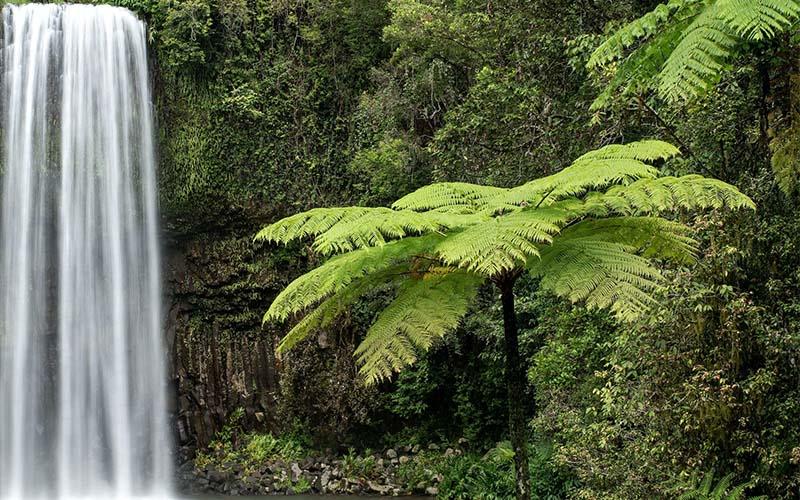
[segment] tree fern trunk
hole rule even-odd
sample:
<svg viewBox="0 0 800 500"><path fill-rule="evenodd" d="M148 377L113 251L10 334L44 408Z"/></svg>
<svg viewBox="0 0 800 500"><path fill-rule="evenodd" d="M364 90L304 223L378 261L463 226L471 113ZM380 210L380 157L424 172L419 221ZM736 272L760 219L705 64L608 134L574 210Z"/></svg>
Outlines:
<svg viewBox="0 0 800 500"><path fill-rule="evenodd" d="M520 359L518 334L514 304L514 279L508 279L498 284L501 291L504 321L505 355L505 375L508 394L509 426L511 444L515 453L516 495L518 500L530 500L530 484L527 447L527 438L524 405L526 382L524 369Z"/></svg>

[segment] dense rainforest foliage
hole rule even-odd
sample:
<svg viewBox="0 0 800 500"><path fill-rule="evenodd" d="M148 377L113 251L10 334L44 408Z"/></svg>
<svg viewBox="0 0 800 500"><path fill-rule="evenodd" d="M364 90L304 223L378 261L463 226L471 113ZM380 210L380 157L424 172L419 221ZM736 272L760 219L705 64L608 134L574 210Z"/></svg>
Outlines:
<svg viewBox="0 0 800 500"><path fill-rule="evenodd" d="M690 221L700 248L696 265L665 264L666 283L657 294L658 303L633 323L619 323L607 312L574 306L525 276L517 284L516 317L528 385L518 396L527 416L534 498L671 498L687 492L710 497L715 484L747 485L747 494L790 499L800 495L800 217L798 213L798 44L794 2L755 2L776 7L771 30L755 31L723 9L754 2L645 1L435 0L125 0L118 2L148 19L160 123L161 199L169 236L177 240L199 236L210 245L228 237L218 252L241 252L258 229L287 215L317 206L385 206L427 183L449 181L509 187L560 171L586 152L614 143L660 138L679 147L683 155L658 164L662 175L702 174L733 184L755 201L757 212L708 212ZM475 454L450 464L438 494L446 498L505 498L515 487L500 481L494 460L478 458L507 436L502 316L496 289L484 286L459 326L392 380L364 388L352 360L324 347L335 343L351 353L390 297L386 289L374 288L341 318L282 357L279 405L283 424L267 429L251 418L247 430L308 434L316 446L373 446L468 440ZM243 302L222 328L227 335L260 336L288 331L287 325L258 326L266 303ZM258 246L259 255L278 263L284 285L318 262L301 243L282 250ZM207 332L204 317L193 323L198 332ZM263 276L257 268L248 278L255 283Z"/></svg>

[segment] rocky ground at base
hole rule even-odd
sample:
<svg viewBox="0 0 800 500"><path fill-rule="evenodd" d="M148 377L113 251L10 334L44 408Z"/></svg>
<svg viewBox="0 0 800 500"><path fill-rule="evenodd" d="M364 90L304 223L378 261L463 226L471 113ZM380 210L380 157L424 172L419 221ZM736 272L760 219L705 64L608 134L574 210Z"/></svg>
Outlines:
<svg viewBox="0 0 800 500"><path fill-rule="evenodd" d="M439 484L443 479L432 466L436 461L464 453L458 446L444 448L434 444L423 447L411 445L387 449L379 453L359 455L335 456L331 454L316 454L294 461L274 460L258 464L248 463L233 460L200 464L193 460L187 460L179 467L178 478L182 490L188 493L216 493L233 495L335 494L339 495L422 496L437 496Z"/></svg>

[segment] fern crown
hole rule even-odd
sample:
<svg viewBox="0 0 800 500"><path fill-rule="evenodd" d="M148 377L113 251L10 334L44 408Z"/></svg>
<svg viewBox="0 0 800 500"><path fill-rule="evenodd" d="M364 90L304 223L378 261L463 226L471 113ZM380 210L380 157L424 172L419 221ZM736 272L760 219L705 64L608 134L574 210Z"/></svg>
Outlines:
<svg viewBox="0 0 800 500"><path fill-rule="evenodd" d="M692 263L696 247L687 226L661 217L676 211L723 208L755 208L751 200L724 182L693 175L678 177L661 176L652 163L678 155L676 147L661 141L647 140L624 145L612 145L586 154L560 172L510 189L462 183L442 183L426 186L396 201L391 208L319 208L291 216L263 228L255 240L282 244L312 238L315 251L331 257L320 266L295 280L273 301L263 320L283 321L301 313L304 317L284 338L279 348L284 351L332 322L369 291L384 285L394 290L394 299L378 316L356 353L362 372L370 383L381 380L416 360L417 355L456 326L483 283L512 280L523 271L539 278L540 288L590 307L609 307L622 320L633 320L653 304L661 275L653 259Z"/></svg>

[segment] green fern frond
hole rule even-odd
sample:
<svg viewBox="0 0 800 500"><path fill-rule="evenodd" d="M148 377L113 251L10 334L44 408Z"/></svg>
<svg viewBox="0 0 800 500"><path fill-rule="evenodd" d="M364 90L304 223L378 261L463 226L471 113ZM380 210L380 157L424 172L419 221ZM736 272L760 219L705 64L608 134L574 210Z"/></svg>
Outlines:
<svg viewBox="0 0 800 500"><path fill-rule="evenodd" d="M747 498L746 491L751 487L751 483L744 483L734 486L733 485L734 474L732 473L726 475L715 483L715 477L713 473L705 473L700 481L697 474L693 473L688 485L683 487L687 489L679 496L679 500L742 500ZM753 500L765 498L761 496L749 497Z"/></svg>
<svg viewBox="0 0 800 500"><path fill-rule="evenodd" d="M671 144L656 140L644 140L623 145L610 145L580 157L570 166L553 175L538 179L511 189L482 186L464 183L440 183L426 186L398 200L392 207L397 211L414 210L428 214L437 213L442 217L478 212L495 215L533 205L545 205L566 197L582 194L588 189L598 189L621 183L628 183L638 179L655 177L659 171L646 163L670 158L678 154L679 150ZM453 214L453 209L462 210Z"/></svg>
<svg viewBox="0 0 800 500"><path fill-rule="evenodd" d="M406 237L441 231L446 229L471 222L463 217L454 217L450 214L433 212L424 214L409 210L394 210L387 208L374 208L353 207L349 208L314 209L281 220L262 229L256 236L256 240L286 244L294 240L310 237L316 237L313 249L323 255L329 255L351 251L357 249L383 245L390 241Z"/></svg>
<svg viewBox="0 0 800 500"><path fill-rule="evenodd" d="M255 237L255 241L262 241L270 243L279 243L286 244L299 239L316 236L325 232L338 223L362 216L370 211L370 208L358 207L352 207L338 208L317 208L285 218L262 229Z"/></svg>
<svg viewBox="0 0 800 500"><path fill-rule="evenodd" d="M602 91L593 102L590 107L590 111L597 111L606 107L619 95L624 97L638 95L657 86L659 76L671 53L680 42L684 31L692 20L688 19L666 26L662 32L655 35L646 43L637 48L628 56L610 69L613 75Z"/></svg>
<svg viewBox="0 0 800 500"><path fill-rule="evenodd" d="M658 91L661 96L670 101L688 99L706 91L717 83L738 42L737 38L730 33L730 28L719 16L719 9L715 6L710 6L700 14L684 31L681 39L666 61L659 77Z"/></svg>
<svg viewBox="0 0 800 500"><path fill-rule="evenodd" d="M625 184L639 179L656 177L659 170L644 162L650 162L667 159L679 154L679 150L671 144L656 140L644 140L623 145L610 145L582 156L566 168L555 174L529 182L486 201L493 210L499 211L508 206L545 205L564 198L580 195L590 189L602 189L614 184Z"/></svg>
<svg viewBox="0 0 800 500"><path fill-rule="evenodd" d="M710 493L710 497L717 499L723 499L728 491L732 482L733 478L733 474L731 473L723 477L717 484Z"/></svg>
<svg viewBox="0 0 800 500"><path fill-rule="evenodd" d="M738 36L749 40L758 41L772 38L796 22L800 14L800 3L794 0L719 0L719 16L730 26L734 29Z"/></svg>
<svg viewBox="0 0 800 500"><path fill-rule="evenodd" d="M467 209L471 211L477 211L484 207L487 201L505 192L506 189L495 187L464 183L436 183L421 188L397 200L392 206L395 210L406 210L423 211L446 208L451 209Z"/></svg>
<svg viewBox="0 0 800 500"><path fill-rule="evenodd" d="M362 277L379 272L403 262L408 262L413 258L430 252L434 246L442 240L443 236L435 233L420 237L403 239L378 247L370 247L357 250L332 258L317 268L296 279L277 296L264 316L264 321L275 320L283 320L317 303L323 299L343 289Z"/></svg>
<svg viewBox="0 0 800 500"><path fill-rule="evenodd" d="M326 255L351 251L356 249L383 245L390 241L410 236L415 236L445 230L446 226L442 224L443 218L438 219L410 210L394 210L387 208L373 208L357 216L349 217L334 224L326 231L319 234L314 243L314 249L321 254Z"/></svg>
<svg viewBox="0 0 800 500"><path fill-rule="evenodd" d="M543 243L551 243L554 236L571 217L571 213L561 210L547 208L543 209L525 210L494 219L450 235L436 247L435 253L444 263L471 271L487 277L492 277L525 264L529 257L539 254L538 246Z"/></svg>
<svg viewBox="0 0 800 500"><path fill-rule="evenodd" d="M628 321L635 319L651 307L654 302L651 293L659 287L660 273L649 260L636 254L636 247L587 237L567 237L556 240L553 244L542 248L540 261L531 261L530 274L541 278L540 287L573 302L584 302L588 308L610 308L621 320Z"/></svg>
<svg viewBox="0 0 800 500"><path fill-rule="evenodd" d="M276 350L281 353L287 351L311 335L327 327L343 314L364 295L379 286L394 282L399 281L401 276L408 272L408 265L404 264L391 267L356 280L348 286L342 288L320 303L285 335Z"/></svg>
<svg viewBox="0 0 800 500"><path fill-rule="evenodd" d="M647 139L624 144L613 144L588 152L577 159L574 163L575 164L591 160L620 160L629 159L638 160L644 162L651 162L670 159L680 154L680 150L675 146L665 141L651 139Z"/></svg>
<svg viewBox="0 0 800 500"><path fill-rule="evenodd" d="M592 109L597 110L608 104L615 93L655 89L664 98L670 101L690 99L702 94L717 83L730 62L748 41L760 42L774 37L792 27L800 17L800 3L796 0L707 0L692 2L670 2L660 5L654 10L620 29L599 46L588 62L588 67L596 71L601 68L613 70L614 75L593 104ZM616 67L612 66L618 59L622 60ZM623 58L626 49L631 53Z"/></svg>
<svg viewBox="0 0 800 500"><path fill-rule="evenodd" d="M672 20L679 13L684 13L688 9L696 8L698 4L702 4L703 0L672 0L664 4L660 4L652 11L622 27L607 39L593 52L587 64L588 69L593 69L607 64L623 55L624 51L639 41L657 33L667 23Z"/></svg>
<svg viewBox="0 0 800 500"><path fill-rule="evenodd" d="M623 244L635 248L637 253L648 259L662 259L684 264L692 264L696 261L697 241L691 237L693 231L683 224L657 217L635 217L627 216L585 220L566 229L561 233L560 238L585 238L590 237L600 241Z"/></svg>
<svg viewBox="0 0 800 500"><path fill-rule="evenodd" d="M486 460L500 464L506 464L513 463L515 453L510 441L501 441L494 447L487 451L483 458Z"/></svg>
<svg viewBox="0 0 800 500"><path fill-rule="evenodd" d="M624 215L657 215L661 213L683 209L691 210L727 207L733 209L747 208L755 210L755 203L733 186L719 180L706 178L698 175L687 175L680 177L663 177L655 179L643 179L626 186L615 186L603 193L591 193L586 199L586 214L597 215L619 214Z"/></svg>
<svg viewBox="0 0 800 500"><path fill-rule="evenodd" d="M360 371L369 383L375 383L388 378L406 366L415 362L419 353L429 349L435 341L456 327L474 298L483 279L473 274L460 271L453 271L446 274L437 274L421 279L410 279L400 290L393 302L382 311L355 352L360 366Z"/></svg>

